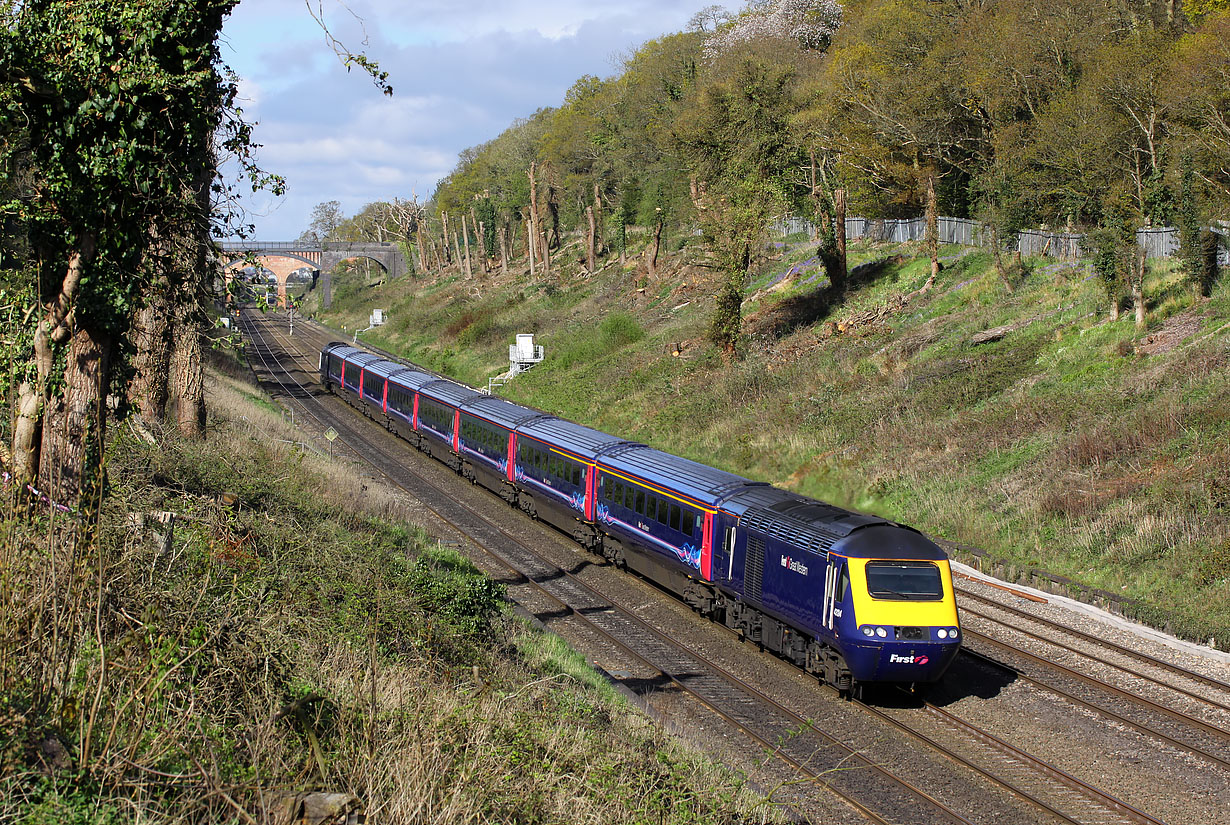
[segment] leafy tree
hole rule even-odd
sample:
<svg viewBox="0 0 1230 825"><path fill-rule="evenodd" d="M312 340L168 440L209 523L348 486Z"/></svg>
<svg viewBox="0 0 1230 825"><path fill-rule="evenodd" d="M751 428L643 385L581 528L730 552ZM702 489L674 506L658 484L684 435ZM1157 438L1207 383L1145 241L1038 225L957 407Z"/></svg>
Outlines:
<svg viewBox="0 0 1230 825"><path fill-rule="evenodd" d="M1198 284L1202 268L1201 257L1201 220L1197 199L1193 161L1191 153L1184 153L1181 162L1178 219L1180 258L1188 278L1194 285Z"/></svg>
<svg viewBox="0 0 1230 825"><path fill-rule="evenodd" d="M1184 0L1182 7L1184 13L1191 22L1198 24L1204 21L1211 16L1230 12L1230 0Z"/></svg>
<svg viewBox="0 0 1230 825"><path fill-rule="evenodd" d="M202 196L212 177L211 145L235 86L219 67L216 39L234 0L199 0L193 3L148 0L118 5L97 0L42 0L10 7L0 34L0 70L10 87L1 116L4 132L23 132L32 190L3 205L7 218L23 225L38 265L38 318L30 345L33 356L18 388L18 413L10 459L19 482L39 484L61 500L94 501L102 479L101 458L106 419L104 404L118 350L166 240L181 235L185 226L208 226L208 198Z"/></svg>
<svg viewBox="0 0 1230 825"><path fill-rule="evenodd" d="M1093 267L1102 284L1110 303L1110 315L1112 320L1118 320L1121 301L1134 273L1137 248L1136 231L1128 194L1121 192L1109 200L1099 225L1090 235L1093 249Z"/></svg>
<svg viewBox="0 0 1230 825"><path fill-rule="evenodd" d="M681 122L676 137L697 178L696 210L722 276L710 332L711 339L727 353L735 352L741 331L741 308L747 275L770 218L798 201L791 184L794 169L801 160L799 149L790 138L789 119L793 107L791 93L794 71L749 60L742 63L731 81L706 87L690 117Z"/></svg>
<svg viewBox="0 0 1230 825"><path fill-rule="evenodd" d="M1167 94L1173 102L1174 116L1171 123L1176 137L1185 152L1191 153L1196 182L1204 191L1210 203L1225 209L1230 207L1230 10L1208 17L1199 30L1184 36L1176 46L1168 77Z"/></svg>
<svg viewBox="0 0 1230 825"><path fill-rule="evenodd" d="M312 211L308 228L296 240L300 243L318 245L330 240L342 240L338 235L338 231L346 221L345 215L341 208L340 202L336 200L318 203Z"/></svg>

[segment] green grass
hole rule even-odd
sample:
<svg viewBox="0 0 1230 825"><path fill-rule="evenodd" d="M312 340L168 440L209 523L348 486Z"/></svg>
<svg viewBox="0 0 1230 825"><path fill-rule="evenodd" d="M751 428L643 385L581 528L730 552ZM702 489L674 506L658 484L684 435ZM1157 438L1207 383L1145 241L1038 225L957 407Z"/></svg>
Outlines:
<svg viewBox="0 0 1230 825"><path fill-rule="evenodd" d="M387 299L404 326L380 339L390 349L476 385L506 368L504 351L515 332L535 332L548 360L501 391L514 400L719 467L910 523L936 535L983 547L1013 565L1033 565L1141 601L1142 612L1192 638L1230 642L1230 574L1222 550L1230 534L1221 476L1230 464L1230 431L1221 412L1230 400L1230 278L1222 277L1211 300L1197 306L1173 262L1159 262L1147 279L1148 326L1135 330L1130 308L1114 323L1100 284L1083 264L1029 259L1010 293L1000 281L986 252L944 247L946 264L934 288L875 323L827 338L823 327L877 308L921 288L930 270L917 245L853 244L850 265L903 256L824 315L780 338L753 337L739 360L727 360L703 339L716 285L704 270L667 271L638 294L628 273L614 266L589 279L556 272L549 290L522 274L484 281L478 297L453 278L390 285ZM769 309L812 287L760 290L815 250L806 245L786 250L751 277L745 315ZM1204 313L1199 332L1163 355L1137 356L1136 348L1184 313ZM996 326L1014 327L1001 341L972 347L970 336ZM487 319L482 334L465 337L464 312ZM359 307L327 316L336 324ZM686 344L682 358L670 355L678 342Z"/></svg>

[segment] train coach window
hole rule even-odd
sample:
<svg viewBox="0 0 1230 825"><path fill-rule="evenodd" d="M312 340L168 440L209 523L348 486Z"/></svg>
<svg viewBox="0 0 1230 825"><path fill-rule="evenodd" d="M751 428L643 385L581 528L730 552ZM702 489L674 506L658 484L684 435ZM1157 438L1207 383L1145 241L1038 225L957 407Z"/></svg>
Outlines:
<svg viewBox="0 0 1230 825"><path fill-rule="evenodd" d="M665 526L669 523L669 504L665 499L659 498L657 501L657 513L656 517L657 521Z"/></svg>
<svg viewBox="0 0 1230 825"><path fill-rule="evenodd" d="M938 600L944 597L939 567L932 562L894 561L873 561L866 564L866 571L869 595L877 598L896 600Z"/></svg>
<svg viewBox="0 0 1230 825"><path fill-rule="evenodd" d="M644 491L638 489L635 494L635 505L633 509L640 515L645 515L645 498Z"/></svg>
<svg viewBox="0 0 1230 825"><path fill-rule="evenodd" d="M680 527L680 509L678 505L671 504L670 509L670 516L669 527L673 530L679 531Z"/></svg>

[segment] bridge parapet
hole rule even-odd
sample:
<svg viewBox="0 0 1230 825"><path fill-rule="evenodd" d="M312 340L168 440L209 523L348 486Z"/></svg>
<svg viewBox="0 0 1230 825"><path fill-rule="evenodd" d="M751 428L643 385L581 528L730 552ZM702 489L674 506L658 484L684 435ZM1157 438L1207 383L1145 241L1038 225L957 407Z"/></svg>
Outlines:
<svg viewBox="0 0 1230 825"><path fill-rule="evenodd" d="M250 255L258 262L282 258L295 258L315 266L321 275L322 305L327 308L331 303L331 271L343 261L358 257L367 257L377 262L384 270L389 281L406 275L405 259L398 244L390 242L326 242L318 244L278 241L254 241L224 242L219 245L225 259L231 259L223 266L230 268ZM281 266L268 267L278 275L280 289L284 295L285 277Z"/></svg>

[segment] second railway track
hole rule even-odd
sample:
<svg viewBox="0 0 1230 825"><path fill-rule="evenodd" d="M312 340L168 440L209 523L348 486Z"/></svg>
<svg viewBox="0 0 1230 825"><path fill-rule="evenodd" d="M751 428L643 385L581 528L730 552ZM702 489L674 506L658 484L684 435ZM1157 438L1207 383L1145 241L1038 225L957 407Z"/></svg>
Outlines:
<svg viewBox="0 0 1230 825"><path fill-rule="evenodd" d="M788 767L794 778L804 777L846 797L867 820L882 822L983 822L1156 823L1160 821L934 706L900 716L871 707L864 712L900 732L918 739L999 790L975 804L969 798L942 801L863 756L860 747L821 732L826 723L802 716L683 644L646 625L634 610L579 584L572 574L542 557L483 516L466 507L396 461L385 466L384 449L358 428L359 414L314 396L324 392L292 378L273 356L297 360L301 373L315 379L314 351L331 337L301 323L298 338L310 341L308 355L294 352L298 344L280 336L269 320L248 318L244 325L254 359L265 360L269 380L279 383L288 403L301 407L300 420L316 421L317 431L329 425L344 430L356 456L424 502L510 571L553 599L561 613L578 618L638 662L638 668L659 674L648 684L670 684L675 691L686 693ZM928 724L945 739L960 739L951 749L923 731ZM1027 809L994 801L1004 794L1028 802ZM402 443L402 453L414 451ZM565 583L552 589L548 583Z"/></svg>

